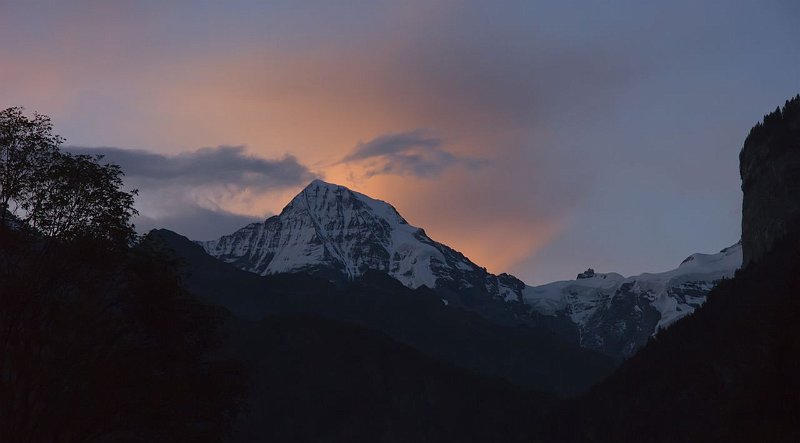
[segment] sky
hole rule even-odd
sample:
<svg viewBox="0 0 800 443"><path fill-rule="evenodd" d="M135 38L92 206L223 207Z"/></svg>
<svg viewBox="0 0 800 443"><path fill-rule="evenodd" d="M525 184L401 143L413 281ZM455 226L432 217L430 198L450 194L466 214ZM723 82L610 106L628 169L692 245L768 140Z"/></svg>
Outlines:
<svg viewBox="0 0 800 443"><path fill-rule="evenodd" d="M321 178L392 203L409 222L493 272L510 272L530 284L573 278L587 268L627 275L672 269L693 252L715 252L736 242L740 235L739 151L751 125L800 90L800 3L795 0L713 1L341 1L0 1L0 107L21 106L50 116L72 152L101 152L126 170L126 184L139 189L137 228L167 227L195 239L211 239L276 213L313 178Z"/></svg>

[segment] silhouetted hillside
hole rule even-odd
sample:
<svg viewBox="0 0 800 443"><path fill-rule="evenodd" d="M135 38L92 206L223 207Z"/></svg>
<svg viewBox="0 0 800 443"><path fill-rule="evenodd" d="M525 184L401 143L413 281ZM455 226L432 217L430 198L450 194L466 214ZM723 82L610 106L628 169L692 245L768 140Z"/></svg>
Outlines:
<svg viewBox="0 0 800 443"><path fill-rule="evenodd" d="M221 360L210 355L219 343L220 309L199 303L182 287L175 267L167 258L144 246L127 249L109 248L109 244L88 239L58 242L0 226L0 369L0 442L94 441L137 442L146 441L218 441L226 433L239 408L244 384L242 369L234 362Z"/></svg>
<svg viewBox="0 0 800 443"><path fill-rule="evenodd" d="M601 378L611 373L615 364L610 358L567 342L549 331L523 326L509 326L494 323L475 313L445 305L435 291L424 288L412 290L381 272L369 272L357 281L340 287L302 274L292 274L261 277L238 269L205 254L201 248L183 237L169 231L161 230L151 232L151 238L165 244L184 260L188 288L203 300L224 306L242 318L258 319L267 314L299 313L343 321L380 331L423 352L485 375L505 378L524 387L563 394L572 394L582 391Z"/></svg>
<svg viewBox="0 0 800 443"><path fill-rule="evenodd" d="M710 294L708 302L693 314L660 334L609 378L561 412L553 433L555 440L623 442L738 441L800 442L800 335L800 236L794 234L756 264L738 273L735 278L723 282Z"/></svg>
<svg viewBox="0 0 800 443"><path fill-rule="evenodd" d="M234 342L232 357L245 361L250 374L250 399L248 412L242 413L234 441L270 441L303 442L333 441L410 442L531 442L532 423L538 422L555 398L527 392L506 382L485 378L427 356L376 331L334 321L300 315L269 316L258 322L241 321L230 324L229 334L240 338Z"/></svg>

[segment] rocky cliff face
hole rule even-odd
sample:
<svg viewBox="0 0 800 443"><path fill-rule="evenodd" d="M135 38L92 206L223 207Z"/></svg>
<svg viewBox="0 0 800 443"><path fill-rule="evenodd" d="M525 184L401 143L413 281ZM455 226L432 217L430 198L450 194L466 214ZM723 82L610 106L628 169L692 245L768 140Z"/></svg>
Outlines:
<svg viewBox="0 0 800 443"><path fill-rule="evenodd" d="M800 219L800 94L786 103L783 109L778 108L753 128L745 141L744 146L740 154L740 172L742 180L743 201L742 216L742 242L744 265L757 261L772 248L775 241L786 235L790 225Z"/></svg>

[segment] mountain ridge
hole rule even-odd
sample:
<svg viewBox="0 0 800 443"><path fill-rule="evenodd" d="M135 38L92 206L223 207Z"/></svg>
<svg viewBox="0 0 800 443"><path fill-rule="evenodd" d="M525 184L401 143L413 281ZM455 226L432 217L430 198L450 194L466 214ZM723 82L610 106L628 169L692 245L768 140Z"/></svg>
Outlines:
<svg viewBox="0 0 800 443"><path fill-rule="evenodd" d="M391 204L341 186L316 179L292 199L279 214L211 241L196 242L208 254L240 269L263 276L290 273L303 273L342 284L355 280L369 271L383 272L411 289L425 287L437 290L444 303L474 311L494 321L507 324L527 323L543 327L583 346L620 359L627 358L647 342L650 337L703 304L707 294L720 279L730 277L741 264L740 242L716 254L692 254L673 270L627 277L614 273L599 274L590 269L573 280L530 286L510 274L491 274L454 249L431 239L424 230L409 224Z"/></svg>
<svg viewBox="0 0 800 443"><path fill-rule="evenodd" d="M394 339L441 359L485 375L503 378L519 386L566 395L575 395L610 373L617 364L612 358L563 339L557 334L534 325L514 324L493 321L471 310L442 303L442 293L425 287L410 289L381 271L369 271L355 280L337 284L302 273L277 274L262 276L243 270L207 255L199 245L180 235L168 230L153 230L147 236L147 241L167 251L182 263L186 287L202 301L224 307L239 318L257 321L268 315L301 314L330 319L381 331Z"/></svg>
<svg viewBox="0 0 800 443"><path fill-rule="evenodd" d="M540 320L544 317L551 324L555 321L562 323L560 330L574 328L572 335L577 334L580 345L624 358L629 357L660 331L693 312L706 301L707 295L721 280L732 277L742 262L741 241L714 254L695 253L689 256L674 269L665 272L647 273L626 277L616 273L597 273L590 269L578 275L575 280L560 281L537 286L526 286L522 299Z"/></svg>

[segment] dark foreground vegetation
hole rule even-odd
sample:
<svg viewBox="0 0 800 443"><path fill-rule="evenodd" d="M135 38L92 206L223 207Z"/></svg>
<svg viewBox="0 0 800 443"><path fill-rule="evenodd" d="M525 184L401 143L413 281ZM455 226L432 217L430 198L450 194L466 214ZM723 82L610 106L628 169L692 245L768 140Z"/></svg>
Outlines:
<svg viewBox="0 0 800 443"><path fill-rule="evenodd" d="M554 428L549 436L552 441L657 442L795 442L800 441L800 288L800 229L797 229L761 260L738 272L734 278L722 282L711 293L705 305L690 317L662 332L622 366L608 379L555 413L552 421Z"/></svg>
<svg viewBox="0 0 800 443"><path fill-rule="evenodd" d="M211 358L211 352L219 343L216 331L221 319L221 310L197 303L181 285L174 266L160 253L137 246L126 250L110 247L105 242L86 239L64 242L45 240L27 233L2 229L0 233L0 394L0 440L12 442L46 441L216 441L227 429L240 403L244 378L238 364Z"/></svg>
<svg viewBox="0 0 800 443"><path fill-rule="evenodd" d="M60 138L51 134L50 120L40 115L27 119L17 107L0 112L0 345L0 442L153 441L217 441L226 433L243 397L243 373L236 363L213 358L222 311L199 303L183 287L176 267L169 257L138 242L131 224L133 194L122 190L121 172L118 166L102 164L100 157L72 156L59 151Z"/></svg>

